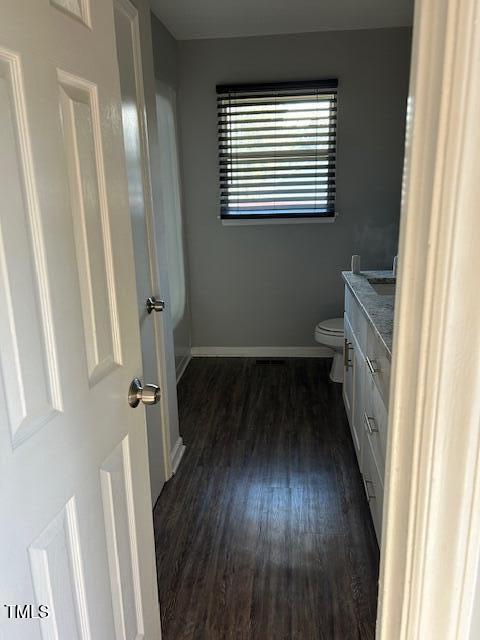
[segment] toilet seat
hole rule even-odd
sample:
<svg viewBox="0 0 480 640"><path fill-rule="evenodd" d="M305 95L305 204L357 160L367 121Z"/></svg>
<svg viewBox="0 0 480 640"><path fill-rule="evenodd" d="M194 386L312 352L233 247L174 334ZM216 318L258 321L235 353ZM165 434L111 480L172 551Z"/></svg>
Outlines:
<svg viewBox="0 0 480 640"><path fill-rule="evenodd" d="M344 333L344 318L334 318L321 321L316 327L315 332L318 334L322 334L333 337L343 337Z"/></svg>

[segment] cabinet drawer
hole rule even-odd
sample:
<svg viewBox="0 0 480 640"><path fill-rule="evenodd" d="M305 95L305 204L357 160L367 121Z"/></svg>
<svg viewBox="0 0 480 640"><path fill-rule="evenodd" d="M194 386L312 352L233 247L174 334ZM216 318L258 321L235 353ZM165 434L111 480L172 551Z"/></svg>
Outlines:
<svg viewBox="0 0 480 640"><path fill-rule="evenodd" d="M386 407L388 410L389 388L390 383L391 363L387 351L380 339L370 326L368 327L367 338L367 346L365 351L367 368L378 389Z"/></svg>
<svg viewBox="0 0 480 640"><path fill-rule="evenodd" d="M349 321L358 343L362 351L365 351L367 344L367 331L368 323L361 309L353 295L347 286L345 286L345 314Z"/></svg>
<svg viewBox="0 0 480 640"><path fill-rule="evenodd" d="M380 477L369 441L366 440L363 476L365 489L379 546L381 543L383 506L383 483Z"/></svg>
<svg viewBox="0 0 480 640"><path fill-rule="evenodd" d="M385 471L386 449L387 438L388 418L387 410L378 390L371 375L366 375L365 386L365 409L362 418L364 430L366 435L365 439L369 440L372 451L382 482L384 481Z"/></svg>

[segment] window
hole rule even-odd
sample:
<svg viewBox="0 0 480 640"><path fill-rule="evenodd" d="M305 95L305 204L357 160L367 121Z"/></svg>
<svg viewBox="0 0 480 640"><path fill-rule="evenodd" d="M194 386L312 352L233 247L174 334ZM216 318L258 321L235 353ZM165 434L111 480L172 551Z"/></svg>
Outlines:
<svg viewBox="0 0 480 640"><path fill-rule="evenodd" d="M218 85L217 90L221 212L221 219L310 218L333 218L335 213L336 122L337 118L337 80L318 81L272 84Z"/></svg>

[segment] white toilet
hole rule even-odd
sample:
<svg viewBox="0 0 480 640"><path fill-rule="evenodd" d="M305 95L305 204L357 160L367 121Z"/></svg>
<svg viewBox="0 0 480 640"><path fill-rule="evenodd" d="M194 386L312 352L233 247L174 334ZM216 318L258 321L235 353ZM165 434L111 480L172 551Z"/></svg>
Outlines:
<svg viewBox="0 0 480 640"><path fill-rule="evenodd" d="M329 378L334 382L343 383L343 358L344 336L344 318L334 318L321 321L315 328L315 341L334 350L334 356Z"/></svg>

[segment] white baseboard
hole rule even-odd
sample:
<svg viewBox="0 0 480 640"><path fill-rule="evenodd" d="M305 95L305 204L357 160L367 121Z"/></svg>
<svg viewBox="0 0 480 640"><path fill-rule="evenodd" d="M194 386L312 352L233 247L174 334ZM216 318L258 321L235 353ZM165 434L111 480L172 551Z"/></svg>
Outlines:
<svg viewBox="0 0 480 640"><path fill-rule="evenodd" d="M175 474L177 470L183 456L186 448L183 442L182 436L178 438L170 454L172 470L172 474Z"/></svg>
<svg viewBox="0 0 480 640"><path fill-rule="evenodd" d="M185 355L176 369L176 378L177 384L178 384L192 358L190 351L189 353L185 354Z"/></svg>
<svg viewBox="0 0 480 640"><path fill-rule="evenodd" d="M320 358L333 357L333 351L329 348L320 346L304 347L274 347L270 346L264 347L192 347L191 352L192 357L242 357L265 358L308 358L315 357Z"/></svg>

